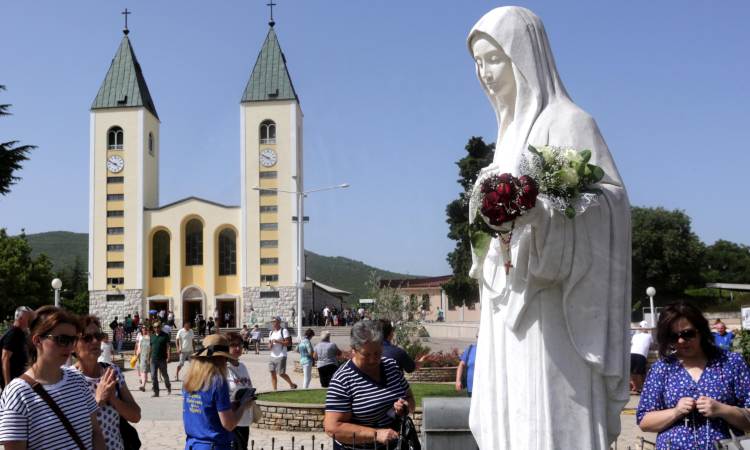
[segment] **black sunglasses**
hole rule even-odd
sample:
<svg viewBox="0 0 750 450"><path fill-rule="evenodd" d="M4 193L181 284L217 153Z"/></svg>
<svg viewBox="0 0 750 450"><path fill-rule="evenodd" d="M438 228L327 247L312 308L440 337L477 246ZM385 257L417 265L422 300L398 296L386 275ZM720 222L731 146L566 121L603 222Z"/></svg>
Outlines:
<svg viewBox="0 0 750 450"><path fill-rule="evenodd" d="M91 333L82 335L81 338L84 342L89 343L93 342L94 340L102 342L101 341L107 336L105 333L101 332L97 332L95 333Z"/></svg>
<svg viewBox="0 0 750 450"><path fill-rule="evenodd" d="M670 333L669 338L670 342L675 343L681 338L685 341L689 341L695 338L698 333L696 329L687 329L681 331L677 333Z"/></svg>
<svg viewBox="0 0 750 450"><path fill-rule="evenodd" d="M55 335L50 334L42 337L46 339L51 339L55 344L59 346L64 347L72 346L77 340L79 336L63 335Z"/></svg>

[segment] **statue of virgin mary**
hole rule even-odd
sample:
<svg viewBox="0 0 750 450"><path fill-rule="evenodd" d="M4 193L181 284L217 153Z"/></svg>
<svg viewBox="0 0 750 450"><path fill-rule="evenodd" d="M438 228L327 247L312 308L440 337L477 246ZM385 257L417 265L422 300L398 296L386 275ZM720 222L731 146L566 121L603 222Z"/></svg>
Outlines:
<svg viewBox="0 0 750 450"><path fill-rule="evenodd" d="M476 64L477 76L496 113L499 129L494 160L489 169L519 175L519 164L529 145L545 145L592 150L591 163L600 166L606 174L596 187L602 190L595 203L571 219L541 197L530 213L517 219L510 243L512 270L505 272L499 242L494 238L486 255L475 260L470 274L480 282L481 315L469 425L481 449L606 449L620 432L620 411L628 399L630 292L630 209L626 191L607 146L593 118L571 100L560 80L542 21L529 10L518 7L503 7L492 10L479 20L468 36L468 48Z"/></svg>

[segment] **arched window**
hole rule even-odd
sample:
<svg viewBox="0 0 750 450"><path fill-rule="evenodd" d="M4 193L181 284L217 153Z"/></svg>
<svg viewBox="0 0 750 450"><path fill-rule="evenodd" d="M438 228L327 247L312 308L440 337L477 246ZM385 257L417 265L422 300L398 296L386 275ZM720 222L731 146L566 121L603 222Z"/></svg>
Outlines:
<svg viewBox="0 0 750 450"><path fill-rule="evenodd" d="M118 126L113 126L115 127L110 128L108 132L107 148L110 150L122 150L123 146L124 137L122 128Z"/></svg>
<svg viewBox="0 0 750 450"><path fill-rule="evenodd" d="M276 125L274 121L268 120L264 120L260 126L260 144L276 144Z"/></svg>
<svg viewBox="0 0 750 450"><path fill-rule="evenodd" d="M200 220L196 219L192 219L187 224L185 228L186 242L185 264L188 266L195 265L203 265L203 226Z"/></svg>
<svg viewBox="0 0 750 450"><path fill-rule="evenodd" d="M236 233L231 229L225 229L220 232L218 241L219 245L219 259L218 263L219 267L219 275L236 275L237 271L236 262Z"/></svg>
<svg viewBox="0 0 750 450"><path fill-rule="evenodd" d="M153 235L152 242L152 277L166 277L170 276L170 236L166 231L160 230Z"/></svg>
<svg viewBox="0 0 750 450"><path fill-rule="evenodd" d="M154 156L154 141L153 134L151 133L149 133L148 138L148 151L151 156Z"/></svg>

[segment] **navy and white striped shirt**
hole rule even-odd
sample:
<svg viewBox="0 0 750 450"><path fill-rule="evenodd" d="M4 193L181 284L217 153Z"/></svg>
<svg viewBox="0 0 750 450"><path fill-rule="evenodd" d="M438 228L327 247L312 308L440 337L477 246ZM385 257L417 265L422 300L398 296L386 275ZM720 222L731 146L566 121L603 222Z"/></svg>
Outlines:
<svg viewBox="0 0 750 450"><path fill-rule="evenodd" d="M350 423L376 428L390 427L394 419L389 413L398 399L405 399L409 386L395 360L383 357L380 364L381 376L380 384L376 382L358 368L351 360L341 366L333 376L327 392L326 403L326 411L352 414Z"/></svg>
<svg viewBox="0 0 750 450"><path fill-rule="evenodd" d="M0 443L12 441L28 441L27 450L46 449L74 449L78 447L58 417L44 400L24 381L17 377L4 389L0 398ZM92 428L90 416L97 408L97 404L84 378L70 368L63 368L63 377L58 383L43 386L68 419L87 448L92 448Z"/></svg>

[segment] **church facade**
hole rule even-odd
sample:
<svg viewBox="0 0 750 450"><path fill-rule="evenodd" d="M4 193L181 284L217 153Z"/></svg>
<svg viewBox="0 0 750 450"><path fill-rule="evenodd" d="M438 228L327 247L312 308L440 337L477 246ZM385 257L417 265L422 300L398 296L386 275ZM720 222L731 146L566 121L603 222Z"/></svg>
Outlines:
<svg viewBox="0 0 750 450"><path fill-rule="evenodd" d="M192 197L163 205L159 201L160 119L126 30L112 63L91 107L90 126L89 311L108 323L114 318L137 312L144 318L152 309L173 311L178 322L193 321L198 313L206 317L231 313L233 327L249 322L264 323L277 314L293 323L297 297L296 284L298 264L304 276L304 261L297 261L296 192L303 191L303 115L274 29L271 25L240 100L241 205L227 205Z"/></svg>

